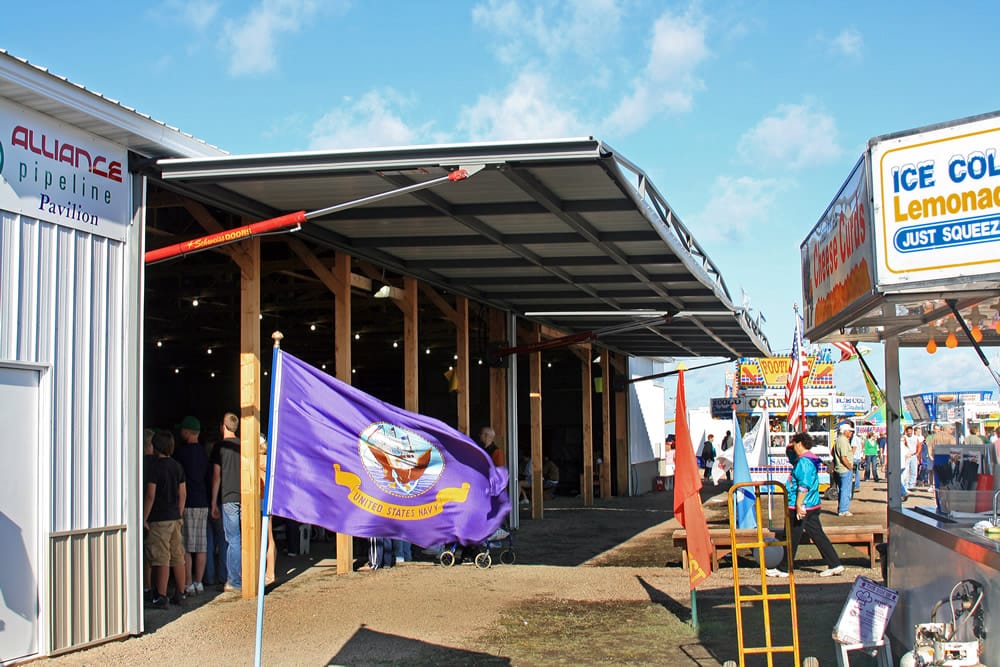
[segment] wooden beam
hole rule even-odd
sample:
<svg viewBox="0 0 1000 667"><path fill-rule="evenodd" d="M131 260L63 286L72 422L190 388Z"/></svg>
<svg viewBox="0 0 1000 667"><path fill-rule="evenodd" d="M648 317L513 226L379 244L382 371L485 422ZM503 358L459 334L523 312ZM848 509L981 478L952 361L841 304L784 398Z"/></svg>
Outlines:
<svg viewBox="0 0 1000 667"><path fill-rule="evenodd" d="M530 412L532 474L531 513L533 519L542 519L544 510L543 497L542 462L543 455L542 438L542 393L541 352L534 352L529 355L529 383L530 391L529 396ZM541 336L536 324L531 342L541 342Z"/></svg>
<svg viewBox="0 0 1000 667"><path fill-rule="evenodd" d="M210 233L218 233L226 228L210 213L206 207L199 202L185 197L183 201L184 207L204 230ZM251 271L260 271L258 257L258 267L251 266L254 260L247 255L240 244L222 246L212 249L228 256L244 270ZM249 224L249 220L242 224Z"/></svg>
<svg viewBox="0 0 1000 667"><path fill-rule="evenodd" d="M490 424L496 433L496 444L504 453L504 459L507 463L509 470L513 471L516 483L517 461L509 461L509 440L507 430L507 371L506 367L496 368L491 367L489 371L489 390ZM488 319L488 341L493 342L506 341L505 312L490 308Z"/></svg>
<svg viewBox="0 0 1000 667"><path fill-rule="evenodd" d="M406 297L401 304L404 318L404 408L412 412L419 412L419 323L418 292L417 279L410 277L404 277L404 284Z"/></svg>
<svg viewBox="0 0 1000 667"><path fill-rule="evenodd" d="M241 253L247 261L241 267L240 366L240 427L239 432L241 447L241 549L242 598L247 599L254 598L257 592L261 519L259 467L260 405L260 290L261 285L260 238L252 238L239 243Z"/></svg>
<svg viewBox="0 0 1000 667"><path fill-rule="evenodd" d="M430 286L424 283L420 283L420 290L428 299L445 317L457 327L462 326L461 321L461 316L457 309L450 306L447 301Z"/></svg>
<svg viewBox="0 0 1000 667"><path fill-rule="evenodd" d="M334 336L335 370L336 378L348 384L352 383L352 363L351 356L352 334L350 281L351 258L347 253L336 252L333 271L334 285L337 289L333 290L335 306L335 332ZM337 574L346 574L353 572L353 538L349 535L338 533L336 537Z"/></svg>
<svg viewBox="0 0 1000 667"><path fill-rule="evenodd" d="M628 495L629 464L628 439L628 416L626 391L623 389L614 391L615 409L615 461L617 494L620 498Z"/></svg>
<svg viewBox="0 0 1000 667"><path fill-rule="evenodd" d="M350 284L352 288L371 292L373 288L372 280L370 278L353 273L350 274Z"/></svg>
<svg viewBox="0 0 1000 667"><path fill-rule="evenodd" d="M341 276L338 271L339 265L335 264L335 269L332 273L301 240L289 237L285 239L290 248L316 276L320 279L330 292L334 294L343 293L345 289L349 292L350 280L350 272L349 267L346 275Z"/></svg>
<svg viewBox="0 0 1000 667"><path fill-rule="evenodd" d="M457 410L457 429L467 435L473 435L470 431L469 361L469 313L468 298L461 296L457 296L456 301L457 324L456 329L456 350L458 358L455 369L458 375Z"/></svg>
<svg viewBox="0 0 1000 667"><path fill-rule="evenodd" d="M601 463L599 472L600 478L600 494L602 499L607 499L611 497L611 407L610 401L612 392L611 385L611 374L610 351L605 349L602 353L600 365L602 370L602 429L603 441Z"/></svg>
<svg viewBox="0 0 1000 667"><path fill-rule="evenodd" d="M582 433L583 437L582 452L583 472L581 482L581 494L585 508L593 505L594 498L593 489L593 405L592 400L593 390L591 353L588 345L581 361L582 420Z"/></svg>

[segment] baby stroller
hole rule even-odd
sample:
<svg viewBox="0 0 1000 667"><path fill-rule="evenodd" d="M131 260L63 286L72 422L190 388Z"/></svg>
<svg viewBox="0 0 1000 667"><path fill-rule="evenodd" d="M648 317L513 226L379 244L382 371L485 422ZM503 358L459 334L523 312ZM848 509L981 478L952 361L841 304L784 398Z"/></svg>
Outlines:
<svg viewBox="0 0 1000 667"><path fill-rule="evenodd" d="M505 523L504 527L499 528L485 541L481 543L468 545L461 545L457 543L447 544L437 559L442 566L450 567L463 560L471 553L475 554L472 558L477 568L484 569L491 567L494 559L493 552L498 552L499 561L504 564L513 564L516 559L512 535Z"/></svg>

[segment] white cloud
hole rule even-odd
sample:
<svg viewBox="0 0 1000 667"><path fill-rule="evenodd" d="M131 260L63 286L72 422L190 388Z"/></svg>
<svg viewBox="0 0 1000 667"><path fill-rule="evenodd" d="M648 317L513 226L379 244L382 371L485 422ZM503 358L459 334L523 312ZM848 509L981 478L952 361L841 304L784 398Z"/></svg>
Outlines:
<svg viewBox="0 0 1000 667"><path fill-rule="evenodd" d="M712 186L710 198L702 210L689 218L684 223L702 243L723 240L738 240L745 237L750 229L759 227L769 219L777 197L788 186L777 179L761 179L744 176L738 177L718 176Z"/></svg>
<svg viewBox="0 0 1000 667"><path fill-rule="evenodd" d="M613 133L629 133L641 127L654 116L663 112L686 112L691 110L695 93L704 88L703 82L695 75L696 69L710 54L705 42L706 28L702 19L691 10L682 16L666 12L655 22L648 60L641 74L632 81L630 93L624 97L605 122Z"/></svg>
<svg viewBox="0 0 1000 667"><path fill-rule="evenodd" d="M211 24L217 16L219 8L219 2L205 2L193 0L188 2L178 3L177 6L183 21L200 32L206 30Z"/></svg>
<svg viewBox="0 0 1000 667"><path fill-rule="evenodd" d="M863 50L863 38L860 32L853 28L848 28L843 30L831 40L831 44L834 49L846 56L854 58L860 58Z"/></svg>
<svg viewBox="0 0 1000 667"><path fill-rule="evenodd" d="M458 127L471 141L556 138L560 137L579 136L584 132L583 125L572 111L564 108L556 100L562 98L555 91L554 82L546 75L538 72L524 71L502 93L481 95L473 106L462 108Z"/></svg>
<svg viewBox="0 0 1000 667"><path fill-rule="evenodd" d="M769 166L779 165L790 168L801 168L827 162L836 159L843 152L837 142L837 127L833 117L821 111L813 109L809 103L791 105L783 105L740 138L737 149L741 159L754 164Z"/></svg>
<svg viewBox="0 0 1000 667"><path fill-rule="evenodd" d="M402 112L411 102L391 89L369 91L357 100L347 98L343 106L327 113L314 124L309 136L310 149L328 149L335 150L364 147L399 146L421 143L430 133L430 125L412 127L403 120Z"/></svg>
<svg viewBox="0 0 1000 667"><path fill-rule="evenodd" d="M501 40L495 48L500 61L509 64L532 59L538 50L549 58L570 52L576 57L589 57L600 51L603 46L614 43L620 25L623 12L619 0L580 0L570 3L550 2L546 3L532 2L524 6L515 0L489 0L473 7L472 18L475 24L495 34Z"/></svg>
<svg viewBox="0 0 1000 667"><path fill-rule="evenodd" d="M229 51L229 73L235 76L269 73L277 69L277 49L279 37L285 34L294 34L321 9L325 9L330 6L315 0L264 0L242 18L225 21L223 40L224 47Z"/></svg>

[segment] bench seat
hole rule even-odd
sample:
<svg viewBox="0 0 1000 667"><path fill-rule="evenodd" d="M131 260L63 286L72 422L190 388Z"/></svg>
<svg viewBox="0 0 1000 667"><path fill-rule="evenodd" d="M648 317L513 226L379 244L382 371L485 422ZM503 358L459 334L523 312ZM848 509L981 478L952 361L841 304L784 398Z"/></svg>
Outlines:
<svg viewBox="0 0 1000 667"><path fill-rule="evenodd" d="M878 558L877 544L885 541L888 534L886 526L873 525L836 525L824 526L824 531L833 544L846 544L865 551L869 557L871 569L875 569ZM709 528L709 534L713 547L712 563L713 569L718 569L718 560L732 551L730 528ZM682 567L686 570L688 566L688 559L686 529L678 529L673 532L673 545L682 549ZM737 537L737 545L752 544L757 540L757 529L738 529L736 533ZM783 536L783 530L776 533L765 528L762 533L765 540ZM808 540L808 535L803 535L803 544Z"/></svg>

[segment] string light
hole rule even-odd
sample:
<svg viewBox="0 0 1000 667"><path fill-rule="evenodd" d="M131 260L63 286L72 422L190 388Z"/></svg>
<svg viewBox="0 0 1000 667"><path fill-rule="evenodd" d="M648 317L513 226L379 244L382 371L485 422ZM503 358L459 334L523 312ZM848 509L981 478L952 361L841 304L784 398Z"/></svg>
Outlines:
<svg viewBox="0 0 1000 667"><path fill-rule="evenodd" d="M933 336L929 340L925 349L930 354L934 354L937 350L938 347L935 340Z"/></svg>
<svg viewBox="0 0 1000 667"><path fill-rule="evenodd" d="M199 300L196 298L195 297L192 301L192 306L194 307L198 307L199 305Z"/></svg>
<svg viewBox="0 0 1000 667"><path fill-rule="evenodd" d="M361 339L360 338L360 333L356 332L354 335L354 339L357 340Z"/></svg>
<svg viewBox="0 0 1000 667"><path fill-rule="evenodd" d="M431 350L430 348L426 348L425 352L428 356L429 355L431 354Z"/></svg>
<svg viewBox="0 0 1000 667"><path fill-rule="evenodd" d="M310 327L310 331L316 331L316 327L317 328L315 324L311 324Z"/></svg>
<svg viewBox="0 0 1000 667"><path fill-rule="evenodd" d="M396 349L399 347L398 341L393 341L392 346L395 350Z"/></svg>
<svg viewBox="0 0 1000 667"><path fill-rule="evenodd" d="M974 340L978 343L983 340L983 334L979 324L975 324L971 329L971 333Z"/></svg>
<svg viewBox="0 0 1000 667"><path fill-rule="evenodd" d="M158 348L162 348L163 344L163 341L161 340L157 340L156 343L156 347Z"/></svg>

